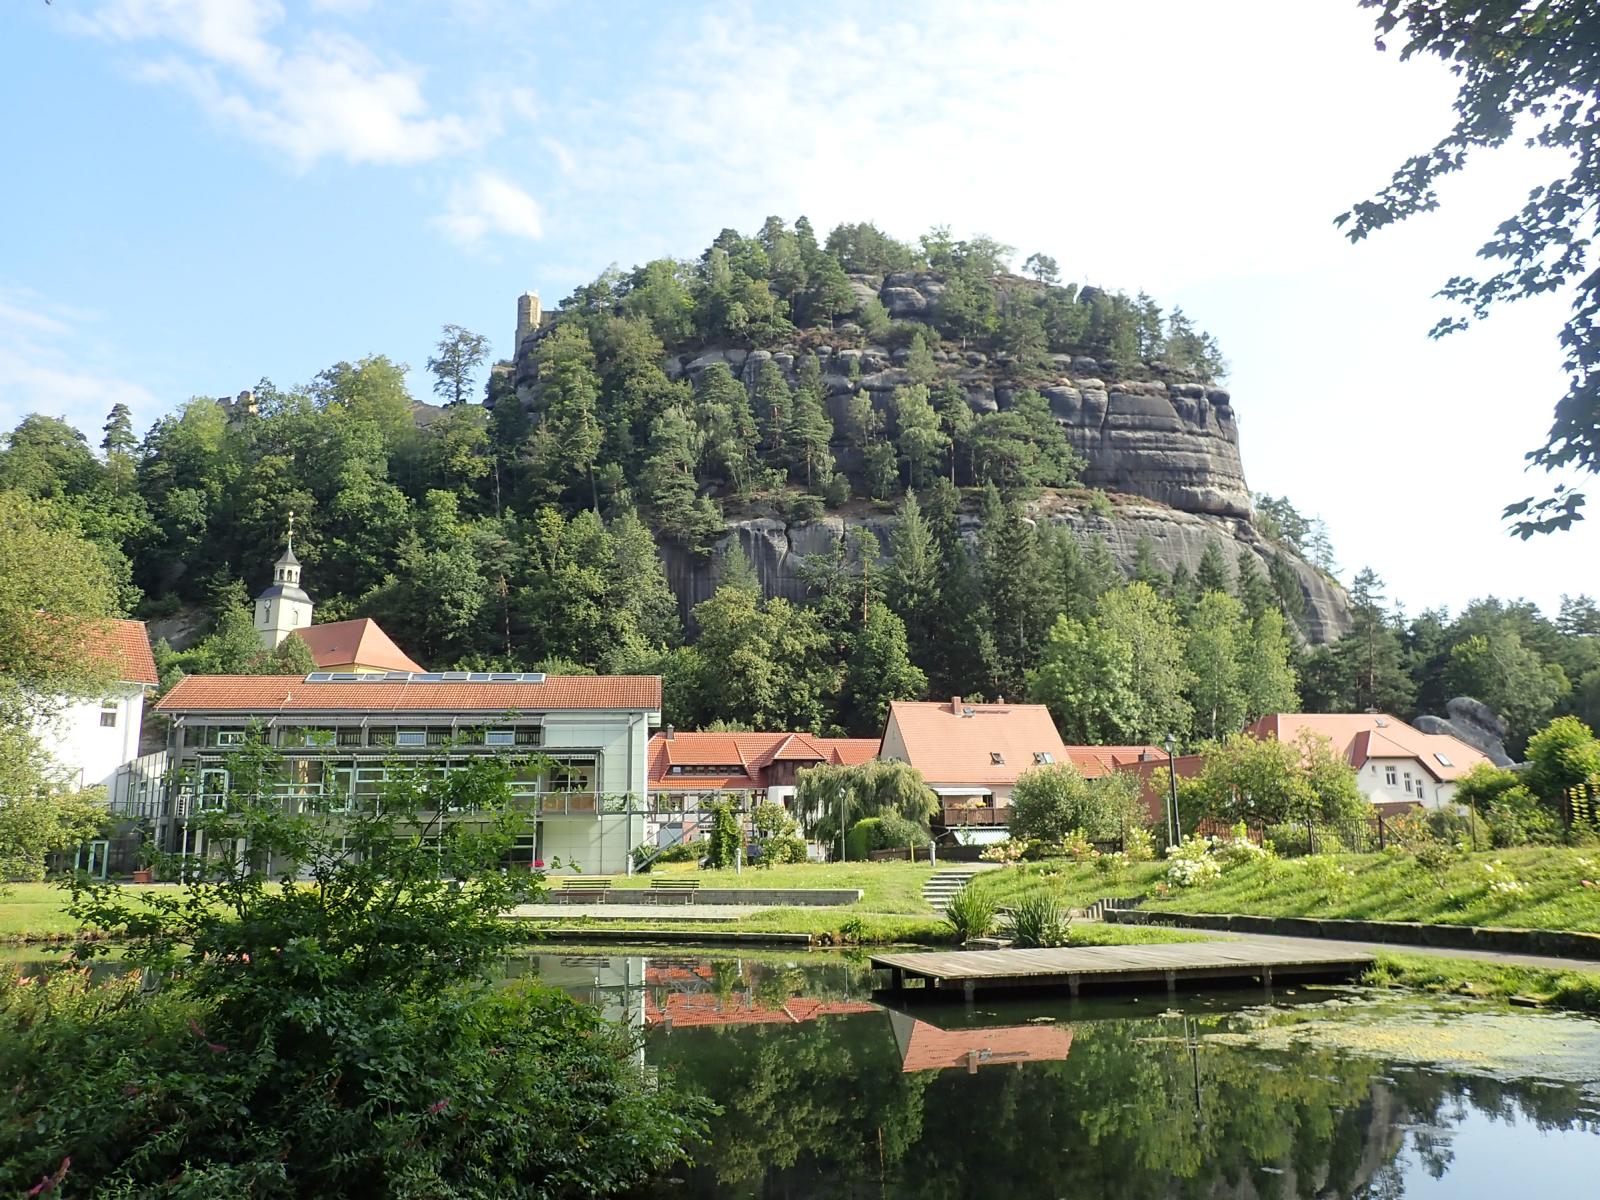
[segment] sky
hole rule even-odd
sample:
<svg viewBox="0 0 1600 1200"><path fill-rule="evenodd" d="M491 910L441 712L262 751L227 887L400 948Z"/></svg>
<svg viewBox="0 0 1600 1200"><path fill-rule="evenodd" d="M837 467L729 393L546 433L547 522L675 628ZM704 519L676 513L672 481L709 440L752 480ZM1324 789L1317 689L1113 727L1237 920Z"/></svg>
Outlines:
<svg viewBox="0 0 1600 1200"><path fill-rule="evenodd" d="M1495 152L1448 182L1441 209L1351 246L1332 221L1448 128L1453 86L1442 66L1375 50L1370 13L1351 0L1056 0L1052 2L562 3L557 0L16 0L0 28L0 157L11 169L0 195L0 429L35 411L66 417L97 441L112 403L129 404L139 430L192 395L232 395L266 377L287 388L335 362L381 352L410 365L413 393L427 399L426 360L445 322L488 334L496 358L510 353L517 294L534 289L549 308L610 264L698 254L723 226L754 232L767 214L807 215L818 229L865 218L908 240L936 224L1056 257L1066 279L1149 293L1216 334L1227 357L1248 483L1325 519L1345 576L1371 565L1410 613L1491 593L1555 607L1563 593L1600 592L1600 524L1524 542L1508 536L1500 509L1550 482L1522 471L1565 387L1556 337L1566 311L1559 295L1523 305L1437 343L1425 335L1444 310L1432 294L1559 163L1517 146Z"/></svg>

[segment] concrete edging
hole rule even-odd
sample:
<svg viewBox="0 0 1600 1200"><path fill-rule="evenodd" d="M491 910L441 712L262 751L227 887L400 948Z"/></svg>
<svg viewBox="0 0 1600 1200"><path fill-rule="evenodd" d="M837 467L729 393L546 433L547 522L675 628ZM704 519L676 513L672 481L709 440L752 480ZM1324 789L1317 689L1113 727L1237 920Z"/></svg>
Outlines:
<svg viewBox="0 0 1600 1200"><path fill-rule="evenodd" d="M628 945L681 944L750 945L759 946L806 947L812 945L812 935L803 933L736 931L709 929L701 927L689 928L613 929L585 926L581 927L542 927L526 940L532 946L545 941L588 943L615 943Z"/></svg>
<svg viewBox="0 0 1600 1200"><path fill-rule="evenodd" d="M713 888L702 888L691 891L659 891L649 888L614 888L602 891L570 891L556 886L545 896L545 902L557 905L570 902L586 904L658 904L663 907L699 904L712 904L772 907L820 907L847 906L859 902L865 893L860 889Z"/></svg>
<svg viewBox="0 0 1600 1200"><path fill-rule="evenodd" d="M1332 918L1280 917L1234 914L1199 914L1159 911L1106 909L1101 916L1106 923L1202 929L1350 941L1361 941L1427 948L1442 948L1600 960L1600 934L1571 931L1466 926L1412 922L1391 922Z"/></svg>

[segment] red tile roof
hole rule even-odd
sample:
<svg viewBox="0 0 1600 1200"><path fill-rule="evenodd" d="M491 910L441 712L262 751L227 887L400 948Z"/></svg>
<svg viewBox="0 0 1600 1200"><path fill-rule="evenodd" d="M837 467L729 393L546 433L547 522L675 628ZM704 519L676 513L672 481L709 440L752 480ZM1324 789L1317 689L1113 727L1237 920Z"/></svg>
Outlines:
<svg viewBox="0 0 1600 1200"><path fill-rule="evenodd" d="M704 791L717 790L764 790L766 768L778 761L810 764L855 765L876 758L880 743L875 739L825 738L802 733L770 732L750 733L676 732L670 740L663 732L652 736L648 748L650 788ZM726 772L673 774L672 767L725 767Z"/></svg>
<svg viewBox="0 0 1600 1200"><path fill-rule="evenodd" d="M897 728L908 760L930 786L1014 784L1020 775L1040 764L1035 755L1048 754L1055 763L1069 761L1066 749L1047 709L1043 705L1001 703L958 705L953 702L892 702L885 739ZM993 762L993 754L999 754L1002 762Z"/></svg>
<svg viewBox="0 0 1600 1200"><path fill-rule="evenodd" d="M1425 734L1392 715L1380 713L1346 713L1342 714L1268 714L1250 726L1248 731L1257 737L1282 741L1295 741L1305 732L1329 739L1354 767L1360 769L1369 759L1397 758L1414 759L1439 782L1453 782L1476 765L1489 760L1480 751L1451 735Z"/></svg>
<svg viewBox="0 0 1600 1200"><path fill-rule="evenodd" d="M350 620L314 625L295 631L308 647L319 669L329 669L349 664L386 670L422 672L424 669L403 652L372 618L359 618Z"/></svg>
<svg viewBox="0 0 1600 1200"><path fill-rule="evenodd" d="M1068 1057L1073 1039L1072 1028L1052 1024L960 1029L947 1030L896 1012L892 1017L901 1051L903 1073L960 1068L975 1074L979 1067L1035 1061L1060 1061Z"/></svg>
<svg viewBox="0 0 1600 1200"><path fill-rule="evenodd" d="M775 1007L765 1006L740 993L724 998L711 993L669 992L658 1001L647 990L644 1009L645 1025L654 1026L670 1023L673 1028L761 1024L796 1024L817 1019L824 1016L865 1014L880 1011L875 1005L863 1002L794 997Z"/></svg>
<svg viewBox="0 0 1600 1200"><path fill-rule="evenodd" d="M661 700L660 676L549 676L544 683L395 681L347 682L308 682L299 676L190 676L179 681L155 707L160 712L234 712L244 714L271 714L291 712L494 712L581 709L660 711Z"/></svg>
<svg viewBox="0 0 1600 1200"><path fill-rule="evenodd" d="M106 660L116 666L118 681L157 685L159 681L146 628L143 622L123 619L108 619L86 627L85 652L91 657Z"/></svg>
<svg viewBox="0 0 1600 1200"><path fill-rule="evenodd" d="M1126 765L1146 761L1158 760L1164 764L1167 757L1165 749L1155 745L1129 746L1065 746L1067 758L1085 778L1095 778L1108 774Z"/></svg>

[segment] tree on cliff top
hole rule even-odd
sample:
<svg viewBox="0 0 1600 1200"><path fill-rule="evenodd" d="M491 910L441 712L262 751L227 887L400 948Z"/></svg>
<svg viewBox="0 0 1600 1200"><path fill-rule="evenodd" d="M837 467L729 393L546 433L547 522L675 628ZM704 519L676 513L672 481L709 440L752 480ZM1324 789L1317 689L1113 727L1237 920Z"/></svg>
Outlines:
<svg viewBox="0 0 1600 1200"><path fill-rule="evenodd" d="M1600 203L1600 7L1587 0L1362 0L1362 6L1379 10L1377 48L1397 29L1402 37L1401 60L1426 55L1442 59L1459 81L1454 125L1434 146L1404 162L1384 189L1336 218L1352 241L1439 205L1438 181L1464 166L1473 150L1502 146L1521 133L1528 144L1561 151L1570 163L1566 173L1532 189L1522 209L1501 223L1478 254L1498 267L1485 277L1454 276L1438 295L1464 305L1466 314L1442 318L1430 335L1438 338L1486 316L1495 306L1552 291L1573 289L1572 316L1560 335L1570 382L1543 445L1526 454L1533 466L1600 472L1600 275L1589 262ZM1519 537L1566 528L1582 518L1585 495L1558 484L1546 499L1525 498L1504 510Z"/></svg>

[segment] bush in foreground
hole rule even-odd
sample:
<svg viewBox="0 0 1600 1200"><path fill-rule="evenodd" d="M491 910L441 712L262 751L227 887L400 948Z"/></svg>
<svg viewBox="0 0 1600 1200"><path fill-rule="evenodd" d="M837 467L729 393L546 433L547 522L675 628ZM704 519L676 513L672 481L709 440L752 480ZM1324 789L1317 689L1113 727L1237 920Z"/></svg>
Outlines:
<svg viewBox="0 0 1600 1200"><path fill-rule="evenodd" d="M0 1069L10 1085L0 1097L0 1186L18 1195L42 1184L61 1195L470 1197L601 1196L631 1187L674 1162L702 1129L707 1107L649 1082L634 1061L631 1035L604 1022L597 1011L547 988L495 985L490 977L517 933L499 914L536 893L541 876L498 867L524 820L508 801L505 764L482 762L444 778L400 771L370 807L334 818L317 801L289 814L271 787L277 770L269 751L255 745L230 760L230 811L197 815L207 844L249 847L242 855L188 860L194 880L182 890L135 899L115 885L75 884L73 916L122 941L124 960L163 986L144 997L131 977L99 990L80 971L0 990ZM471 820L441 820L440 813L471 813Z"/></svg>

